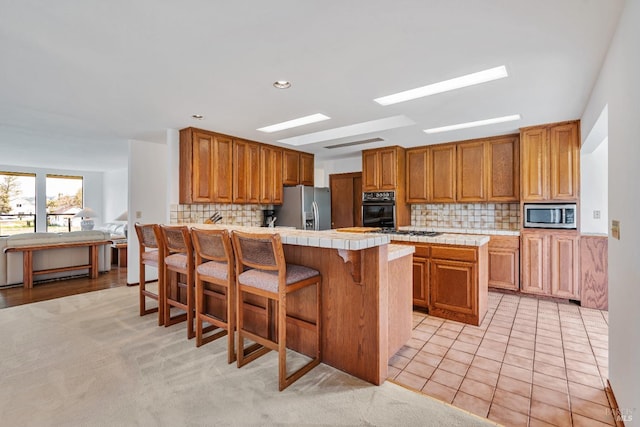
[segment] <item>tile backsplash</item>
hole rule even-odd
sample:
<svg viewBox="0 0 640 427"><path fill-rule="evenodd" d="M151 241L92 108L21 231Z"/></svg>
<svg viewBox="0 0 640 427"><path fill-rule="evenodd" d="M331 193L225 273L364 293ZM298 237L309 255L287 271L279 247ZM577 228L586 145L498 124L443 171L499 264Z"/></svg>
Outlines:
<svg viewBox="0 0 640 427"><path fill-rule="evenodd" d="M520 227L520 205L516 203L468 203L466 204L429 204L411 205L411 225L415 227L453 228L499 230L517 231Z"/></svg>
<svg viewBox="0 0 640 427"><path fill-rule="evenodd" d="M202 223L217 212L223 217L219 224L237 225L246 226L261 226L263 219L262 209L270 209L270 205L248 204L179 204L170 206L170 224L183 223Z"/></svg>

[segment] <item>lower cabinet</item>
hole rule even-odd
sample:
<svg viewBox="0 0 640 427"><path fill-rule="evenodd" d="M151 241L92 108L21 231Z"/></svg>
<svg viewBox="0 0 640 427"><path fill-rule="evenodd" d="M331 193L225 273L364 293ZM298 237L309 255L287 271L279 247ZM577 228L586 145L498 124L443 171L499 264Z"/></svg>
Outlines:
<svg viewBox="0 0 640 427"><path fill-rule="evenodd" d="M517 236L491 236L488 246L488 287L493 288L504 289L516 291L520 288L520 238Z"/></svg>
<svg viewBox="0 0 640 427"><path fill-rule="evenodd" d="M580 300L579 244L580 238L577 231L523 230L521 234L521 291L526 293L551 296L560 298Z"/></svg>
<svg viewBox="0 0 640 427"><path fill-rule="evenodd" d="M488 296L487 281L487 261L488 255L487 244L479 247L467 246L441 245L436 244L399 242L392 243L410 244L416 247L413 260L413 285L414 293L413 298L414 306L427 308L431 315L478 326L487 312L487 300Z"/></svg>

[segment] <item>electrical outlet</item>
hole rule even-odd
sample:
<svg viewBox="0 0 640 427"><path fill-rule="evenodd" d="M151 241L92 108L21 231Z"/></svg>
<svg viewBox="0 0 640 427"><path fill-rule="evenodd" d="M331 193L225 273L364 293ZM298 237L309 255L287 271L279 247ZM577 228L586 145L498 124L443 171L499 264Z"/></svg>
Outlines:
<svg viewBox="0 0 640 427"><path fill-rule="evenodd" d="M600 219L601 215L601 211L599 210L594 210L593 213L593 218L596 219Z"/></svg>
<svg viewBox="0 0 640 427"><path fill-rule="evenodd" d="M611 234L613 238L620 240L620 221L618 220L612 220L611 223Z"/></svg>

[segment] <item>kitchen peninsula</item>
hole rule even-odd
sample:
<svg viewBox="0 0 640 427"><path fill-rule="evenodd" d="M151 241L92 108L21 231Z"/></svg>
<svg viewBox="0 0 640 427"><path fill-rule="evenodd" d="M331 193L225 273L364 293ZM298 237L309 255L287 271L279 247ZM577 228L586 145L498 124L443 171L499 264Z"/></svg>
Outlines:
<svg viewBox="0 0 640 427"><path fill-rule="evenodd" d="M225 228L259 233L272 232L281 235L287 262L308 266L319 271L322 276L321 322L322 326L322 362L376 385L382 384L387 378L388 359L410 339L412 326L412 260L413 246L390 244L389 236L377 234L347 233L332 231L307 231L283 228L269 228L198 224L185 224L191 227L214 229ZM291 316L288 320L287 343L289 347L304 354L312 354L313 336L299 325L295 318L305 318L313 313L313 304L307 303L315 297L315 290L309 289L291 294L287 300L287 309ZM247 320L253 316L257 320L261 315L260 302L256 301L254 312L244 315Z"/></svg>

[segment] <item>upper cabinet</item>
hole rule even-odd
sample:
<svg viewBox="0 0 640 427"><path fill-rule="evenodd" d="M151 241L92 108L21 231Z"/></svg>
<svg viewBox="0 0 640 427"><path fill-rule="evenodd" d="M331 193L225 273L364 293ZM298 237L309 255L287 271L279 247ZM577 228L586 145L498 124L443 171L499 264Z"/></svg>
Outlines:
<svg viewBox="0 0 640 427"><path fill-rule="evenodd" d="M283 185L288 186L303 185L314 186L314 155L287 149L283 149Z"/></svg>
<svg viewBox="0 0 640 427"><path fill-rule="evenodd" d="M519 135L509 135L461 142L411 148L406 151L407 202L411 203L494 202L519 201Z"/></svg>
<svg viewBox="0 0 640 427"><path fill-rule="evenodd" d="M192 128L180 130L180 174L179 197L180 203L230 203L232 199L232 139L226 136Z"/></svg>
<svg viewBox="0 0 640 427"><path fill-rule="evenodd" d="M261 170L260 191L260 203L267 204L282 204L283 198L283 149L277 147L265 145L260 145L260 159L259 166Z"/></svg>
<svg viewBox="0 0 640 427"><path fill-rule="evenodd" d="M404 177L398 174L404 172L405 150L401 147L395 146L377 149L363 150L362 158L363 175L363 191L396 190L404 183Z"/></svg>
<svg viewBox="0 0 640 427"><path fill-rule="evenodd" d="M521 172L522 200L526 202L533 201L577 201L579 197L579 154L580 146L579 121L574 121L531 127L521 129L521 139L522 143L521 156Z"/></svg>
<svg viewBox="0 0 640 427"><path fill-rule="evenodd" d="M253 142L236 139L234 139L233 144L233 203L259 203L260 199L260 180L262 173L260 165L260 144Z"/></svg>

